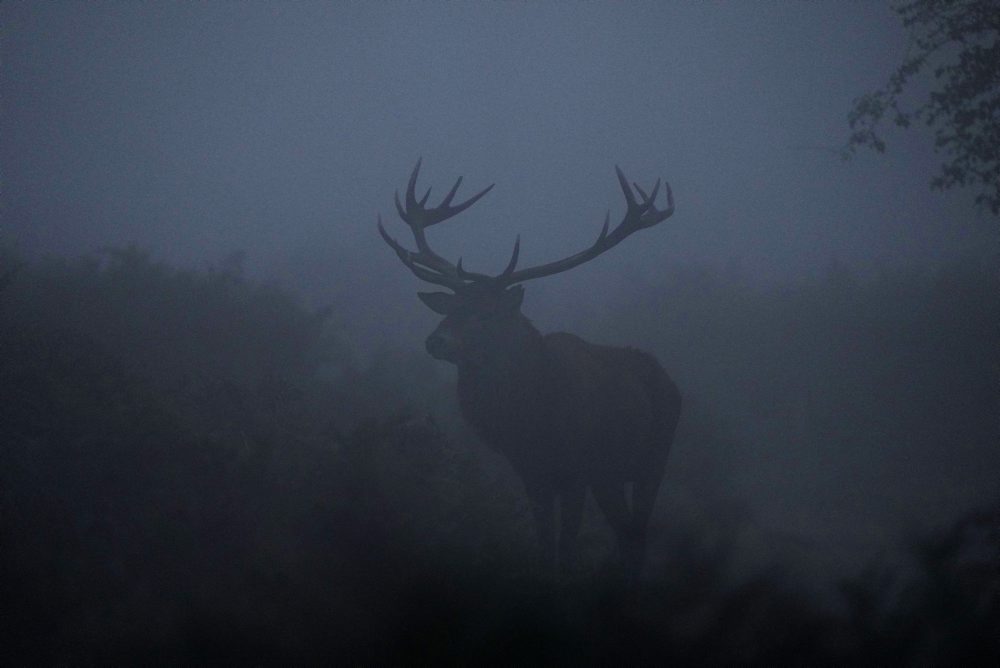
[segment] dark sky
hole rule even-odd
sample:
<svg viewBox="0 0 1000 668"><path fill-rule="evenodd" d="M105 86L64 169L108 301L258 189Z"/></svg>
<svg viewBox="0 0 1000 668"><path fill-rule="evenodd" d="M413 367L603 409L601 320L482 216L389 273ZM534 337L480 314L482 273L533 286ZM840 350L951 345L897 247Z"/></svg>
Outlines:
<svg viewBox="0 0 1000 668"><path fill-rule="evenodd" d="M836 259L860 267L997 251L996 221L974 208L970 192L932 193L927 186L939 163L926 132L890 133L890 152L842 162L835 153L847 137L846 115L855 97L881 84L906 51L907 38L895 15L880 3L399 2L259 3L5 2L3 11L3 241L26 253L78 254L135 242L169 261L200 268L243 249L250 272L281 277L317 295L375 290L381 299L412 299L413 280L374 233L375 213L382 212L399 239L408 238L390 203L418 156L424 156L423 182L443 193L457 175L465 174L464 193L496 181L496 190L458 221L435 229L432 240L443 252L485 272L502 269L516 234L522 235L522 266L564 256L592 242L608 207L616 221L623 208L613 169L616 163L641 184L667 177L677 197L676 216L567 277L552 278L532 294L586 295L596 305L614 279L652 278L677 265L738 265L751 276L780 279L823 271Z"/></svg>

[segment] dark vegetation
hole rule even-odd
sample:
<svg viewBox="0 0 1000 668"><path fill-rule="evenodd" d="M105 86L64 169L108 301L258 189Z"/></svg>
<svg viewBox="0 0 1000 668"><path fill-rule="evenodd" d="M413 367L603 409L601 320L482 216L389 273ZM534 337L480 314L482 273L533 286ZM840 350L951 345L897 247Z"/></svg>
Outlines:
<svg viewBox="0 0 1000 668"><path fill-rule="evenodd" d="M1000 0L907 0L893 3L894 9L910 36L906 55L883 87L858 98L848 116L851 133L844 152L847 157L863 146L883 153L887 146L880 123L888 116L897 127L906 128L917 123L933 128L935 150L947 157L940 172L932 181L931 187L941 190L967 186L976 190L975 202L1000 217Z"/></svg>
<svg viewBox="0 0 1000 668"><path fill-rule="evenodd" d="M609 559L610 533L591 516L580 543L591 559L574 578L552 582L535 573L533 536L523 495L495 459L440 417L407 410L407 386L440 383L433 375L404 372L432 366L415 344L413 362L353 364L336 308L314 313L280 288L244 279L237 259L206 273L175 270L131 248L92 259L2 265L0 300L0 664L303 663L332 661L694 663L998 663L1000 652L1000 508L985 495L978 508L910 542L908 568L880 563L839 583L833 602L808 594L783 575L781 560L752 572L733 571L748 510L728 495L717 469L747 416L757 415L770 437L922 451L935 445L997 472L1000 278L995 268L967 265L863 280L837 268L820 280L785 289L756 288L706 272L680 272L663 285L633 294L614 319L619 335L657 343L661 357L686 383L688 403L665 488L669 510L654 520L661 538L645 582L635 591L622 588Z"/></svg>

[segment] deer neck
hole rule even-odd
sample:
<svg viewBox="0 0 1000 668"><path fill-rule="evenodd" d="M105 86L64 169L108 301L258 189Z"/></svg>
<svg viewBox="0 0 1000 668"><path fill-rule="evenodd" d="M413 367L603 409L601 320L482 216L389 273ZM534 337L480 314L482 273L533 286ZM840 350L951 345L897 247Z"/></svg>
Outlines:
<svg viewBox="0 0 1000 668"><path fill-rule="evenodd" d="M524 417L538 409L540 402L536 399L543 385L544 363L544 342L542 334L524 317L504 340L504 344L476 361L466 361L458 364L458 396L462 414L485 440L494 445L502 446L513 424L523 424Z"/></svg>

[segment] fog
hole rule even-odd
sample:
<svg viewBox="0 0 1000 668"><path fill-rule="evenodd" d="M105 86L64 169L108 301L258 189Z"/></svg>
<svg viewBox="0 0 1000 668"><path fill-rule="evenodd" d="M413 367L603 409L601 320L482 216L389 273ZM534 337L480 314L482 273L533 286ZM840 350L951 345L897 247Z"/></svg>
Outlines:
<svg viewBox="0 0 1000 668"><path fill-rule="evenodd" d="M961 560L941 545L971 526L995 532L1000 470L1000 225L967 191L929 188L942 160L926 127L887 131L889 151L842 158L853 99L883 84L911 44L892 8L877 3L408 3L6 3L2 15L0 287L3 356L4 542L19 545L4 558L20 611L13 662L44 663L210 659L284 663L339 660L476 659L481 648L503 646L497 660L608 661L615 657L748 662L960 657L997 618L996 579L982 616L946 627L929 582ZM573 255L596 240L607 210L614 224L626 210L614 166L645 188L665 178L677 202L675 215L572 271L527 283L523 311L542 332L567 330L595 342L654 352L685 395L684 413L655 514L645 588L625 594L615 585L613 540L589 501L582 564L569 583L539 575L523 489L504 459L480 443L458 413L452 368L425 355L424 339L440 319L414 297L425 288L378 237L376 217L407 247L414 243L392 204L419 158L433 204L463 175L460 197L497 185L472 208L427 234L436 251L474 271L500 273L519 235L521 267ZM918 639L952 633L958 640L929 649ZM777 623L787 643L761 639ZM336 643L323 633L347 625ZM620 635L585 634L612 625Z"/></svg>

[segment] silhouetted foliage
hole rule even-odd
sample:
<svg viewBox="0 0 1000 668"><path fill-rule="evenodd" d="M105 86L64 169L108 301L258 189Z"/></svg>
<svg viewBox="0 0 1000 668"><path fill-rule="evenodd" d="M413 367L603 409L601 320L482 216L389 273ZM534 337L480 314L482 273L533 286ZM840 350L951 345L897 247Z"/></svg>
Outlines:
<svg viewBox="0 0 1000 668"><path fill-rule="evenodd" d="M359 370L348 361L334 306L328 317L312 312L280 289L241 278L237 263L211 273L174 270L131 248L97 260L26 263L0 299L0 574L5 614L0 630L0 663L18 665L193 663L285 664L350 662L799 664L871 662L950 663L997 656L999 516L994 506L961 518L951 528L913 540L910 572L886 564L842 584L844 612L819 602L782 571L782 555L759 568L740 564L754 515L740 500L727 497L725 458L746 444L720 422L759 412L774 423L802 420L783 437L808 439L818 432L853 437L851 429L969 449L996 436L995 423L982 417L994 407L996 270L963 267L872 281L831 277L781 292L736 285L698 272L681 273L616 315L618 325L691 357L679 367L693 379L700 371L667 479L669 512L655 518L659 540L646 582L629 590L607 566L614 541L591 507L580 538L586 568L573 578L553 582L534 571L535 548L527 504L508 469L437 417L397 409L418 391L397 386L434 383L418 364L387 357ZM827 386L822 380L836 367L850 367L851 384ZM773 366L773 378L750 380L763 363ZM800 414L797 408L790 395L813 397ZM927 399L950 391L937 408ZM671 317L649 317L667 307Z"/></svg>
<svg viewBox="0 0 1000 668"><path fill-rule="evenodd" d="M835 264L824 277L772 290L732 283L695 271L677 270L664 285L638 293L632 287L622 309L611 316L618 335L629 340L656 341L665 364L677 369L686 384L736 420L780 424L786 438L836 440L844 447L852 442L886 445L898 442L915 451L913 440L957 448L995 450L1000 427L992 417L1000 412L1000 273L996 268L974 262L956 262L931 271L895 270L864 281Z"/></svg>
<svg viewBox="0 0 1000 668"><path fill-rule="evenodd" d="M842 583L841 588L846 600L858 649L876 662L929 665L956 664L995 665L1000 657L1000 505L971 512L946 529L916 539L910 549L918 575L904 580L886 569L874 567L856 579Z"/></svg>
<svg viewBox="0 0 1000 668"><path fill-rule="evenodd" d="M850 156L858 147L868 147L884 153L887 144L877 131L880 120L889 115L897 126L905 128L918 121L935 128L935 147L950 157L931 187L942 189L968 185L980 189L975 202L988 206L994 215L1000 215L1000 3L996 0L911 0L895 4L895 11L911 34L911 43L903 63L893 72L885 86L856 100L848 118L852 132L845 153ZM914 104L905 99L905 93L915 88L915 79L929 70L933 72L933 86L926 98Z"/></svg>

